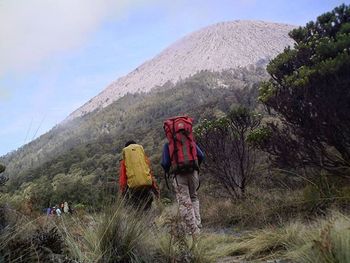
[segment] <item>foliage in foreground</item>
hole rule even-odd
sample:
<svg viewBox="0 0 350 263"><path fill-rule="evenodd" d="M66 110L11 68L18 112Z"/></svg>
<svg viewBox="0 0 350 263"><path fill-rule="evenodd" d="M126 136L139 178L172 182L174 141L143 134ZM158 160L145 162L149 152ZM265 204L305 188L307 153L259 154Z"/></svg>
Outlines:
<svg viewBox="0 0 350 263"><path fill-rule="evenodd" d="M116 204L109 208L103 213L99 215L84 216L80 218L73 218L61 224L61 228L71 255L80 262L153 262L154 254L153 236L151 230L150 221L150 215L146 214L142 215L136 210L128 209L122 200L118 200Z"/></svg>
<svg viewBox="0 0 350 263"><path fill-rule="evenodd" d="M68 248L69 254L79 262L189 262L187 263L195 262L204 263L209 262L205 253L202 253L200 245L195 246L184 232L180 222L179 217L171 215L160 225L155 224L155 216L151 213L143 212L131 209L124 200L117 200L116 204L101 215L86 216L79 219L76 217L62 225L61 229Z"/></svg>
<svg viewBox="0 0 350 263"><path fill-rule="evenodd" d="M205 229L196 244L184 233L184 229L174 207L170 206L166 207L170 212L164 211L160 214L156 213L147 214L132 210L119 199L114 206L107 209L105 213L95 214L84 214L59 218L42 216L35 219L29 219L14 211L12 217L6 216L5 228L2 227L0 235L1 244L0 249L4 261L27 262L39 261L50 262L166 262L197 262L201 263L214 262L219 259L227 257L236 260L244 260L290 259L294 262L348 262L350 256L348 248L350 244L350 217L339 212L333 213L330 217L319 220L311 224L306 224L299 221L292 223L286 219L288 212L278 208L282 220L278 221L278 214L270 220L268 216L275 211L263 211L269 205L261 205L266 199L259 203L255 200L246 201L246 206L234 203L226 204L227 210L217 202L214 206L212 201L210 206L219 208L218 217L229 211L239 218L244 218L248 216L246 208L252 205L251 211L257 210L254 217L266 217L259 220L260 230L255 231L239 230L237 222L229 222L229 225L218 225L217 230ZM203 203L203 220L208 222L208 218L213 216ZM295 214L290 214L290 218L295 218ZM278 199L273 202L284 202ZM297 200L294 196L290 201Z"/></svg>
<svg viewBox="0 0 350 263"><path fill-rule="evenodd" d="M44 218L39 217L33 220L24 216L24 215L12 210L5 206L1 205L0 210L0 216L1 220L0 229L0 262L72 262L69 258L64 255L65 247L63 239L59 232L57 227L53 224L46 224Z"/></svg>

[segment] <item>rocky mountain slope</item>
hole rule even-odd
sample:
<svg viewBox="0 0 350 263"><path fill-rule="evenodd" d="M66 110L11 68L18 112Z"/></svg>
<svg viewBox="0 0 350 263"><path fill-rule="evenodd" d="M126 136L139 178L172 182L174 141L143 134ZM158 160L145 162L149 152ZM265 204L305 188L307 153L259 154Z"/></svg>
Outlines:
<svg viewBox="0 0 350 263"><path fill-rule="evenodd" d="M219 72L223 70L259 64L266 62L279 53L288 45L294 45L292 40L287 33L295 27L285 24L272 23L260 21L235 21L219 23L205 28L184 37L167 48L154 58L146 62L125 76L120 78L112 83L98 95L72 113L66 120L70 120L83 115L96 109L102 108L110 104L127 93L146 92L157 86L161 86L168 81L175 82L194 74L202 70L206 70Z"/></svg>

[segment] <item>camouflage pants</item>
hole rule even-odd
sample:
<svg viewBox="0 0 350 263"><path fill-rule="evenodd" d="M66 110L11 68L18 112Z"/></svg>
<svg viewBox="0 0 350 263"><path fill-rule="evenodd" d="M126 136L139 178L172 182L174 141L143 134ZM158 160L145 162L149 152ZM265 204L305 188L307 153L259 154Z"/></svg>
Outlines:
<svg viewBox="0 0 350 263"><path fill-rule="evenodd" d="M180 215L186 227L188 233L192 234L196 234L200 232L199 226L201 225L201 221L199 207L199 202L196 190L199 184L198 172L195 171L190 173L176 175L173 181L173 185L175 190L177 202L178 202Z"/></svg>

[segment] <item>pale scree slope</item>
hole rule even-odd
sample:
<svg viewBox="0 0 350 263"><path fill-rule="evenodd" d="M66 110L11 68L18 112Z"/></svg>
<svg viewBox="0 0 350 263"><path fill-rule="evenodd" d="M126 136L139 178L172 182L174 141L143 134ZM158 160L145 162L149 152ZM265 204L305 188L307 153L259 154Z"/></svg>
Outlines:
<svg viewBox="0 0 350 263"><path fill-rule="evenodd" d="M112 83L98 95L72 113L66 120L70 120L83 115L96 109L107 106L127 93L144 92L149 91L156 86L162 85L168 81L175 82L202 70L220 71L231 68L244 67L249 65L258 63L261 59L270 59L282 51L288 45L293 46L293 40L288 36L288 32L295 27L291 25L274 23L259 21L234 21L220 23L207 27L188 35L171 45L154 58L146 62L125 76L118 79Z"/></svg>

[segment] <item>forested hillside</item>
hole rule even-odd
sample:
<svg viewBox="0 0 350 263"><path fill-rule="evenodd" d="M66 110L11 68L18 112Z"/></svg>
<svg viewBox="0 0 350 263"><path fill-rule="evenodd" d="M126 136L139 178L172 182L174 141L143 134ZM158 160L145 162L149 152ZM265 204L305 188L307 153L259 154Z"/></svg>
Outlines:
<svg viewBox="0 0 350 263"><path fill-rule="evenodd" d="M165 119L174 115L189 114L198 122L203 119L222 115L235 105L245 105L252 108L256 108L256 100L260 81L267 78L267 74L264 68L252 66L248 69L244 68L235 70L230 70L219 73L206 71L200 72L191 77L174 84L168 83L147 94L128 94L104 109L86 115L54 128L46 134L15 152L4 157L3 161L7 166L7 174L10 178L7 188L8 194L15 194L19 197L33 198L33 203L42 208L48 201L57 202L64 197L85 204L100 203L102 196L107 197L99 190L115 187L115 180L118 174L118 163L119 155L124 144L128 140L133 139L143 144L152 162L157 175L160 175L159 166L161 147L165 140L162 127L162 123Z"/></svg>

